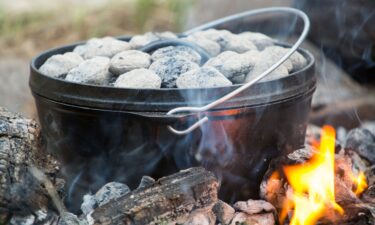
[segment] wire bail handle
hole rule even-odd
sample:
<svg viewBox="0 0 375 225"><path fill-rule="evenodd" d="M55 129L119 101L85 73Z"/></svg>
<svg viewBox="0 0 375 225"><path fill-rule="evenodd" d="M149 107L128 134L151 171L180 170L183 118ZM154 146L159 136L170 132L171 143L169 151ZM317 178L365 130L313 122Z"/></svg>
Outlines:
<svg viewBox="0 0 375 225"><path fill-rule="evenodd" d="M282 64L295 52L296 52L307 36L310 29L310 21L307 15L302 11L294 8L286 7L271 7L267 8L264 8L252 10L230 16L219 19L205 24L197 27L185 32L184 35L189 35L195 32L205 30L216 26L221 24L246 17L256 16L257 15L267 13L286 13L293 14L299 17L303 20L304 26L303 30L301 34L297 40L287 53L278 61L265 71L257 76L255 76L251 79L245 84L233 91L210 103L204 106L198 107L177 107L167 112L167 115L171 115L183 112L190 112L199 114L203 112L207 111L228 100L240 93L259 81L279 67ZM168 128L172 133L179 135L184 135L189 133L199 127L203 124L209 120L207 116L205 116L184 130L178 130L169 125Z"/></svg>

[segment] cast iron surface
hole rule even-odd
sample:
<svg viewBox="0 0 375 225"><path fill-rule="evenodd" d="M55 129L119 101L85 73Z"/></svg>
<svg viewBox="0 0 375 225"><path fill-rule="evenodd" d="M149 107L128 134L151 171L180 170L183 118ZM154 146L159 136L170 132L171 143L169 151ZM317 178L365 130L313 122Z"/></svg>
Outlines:
<svg viewBox="0 0 375 225"><path fill-rule="evenodd" d="M250 198L257 198L260 181L267 168L269 160L303 146L307 118L310 107L312 91L302 96L281 103L255 107L243 107L218 111L209 113L210 120L199 129L186 136L177 136L170 133L165 124L155 120L146 120L141 117L114 111L103 111L87 108L71 107L35 95L40 122L47 145L47 149L61 160L63 165L62 171L66 179L69 190L66 200L71 209L76 210L84 193L94 192L107 182L112 181L124 182L135 188L143 175L149 175L156 178L167 175L192 166L200 165L214 172L222 182L220 193L221 198L228 201L243 200ZM189 121L180 121L182 126L189 124Z"/></svg>

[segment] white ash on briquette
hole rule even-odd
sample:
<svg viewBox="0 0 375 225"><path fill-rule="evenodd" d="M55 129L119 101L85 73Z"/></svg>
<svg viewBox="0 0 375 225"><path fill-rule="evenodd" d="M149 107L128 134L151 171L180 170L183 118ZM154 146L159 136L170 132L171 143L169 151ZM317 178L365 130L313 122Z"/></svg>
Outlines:
<svg viewBox="0 0 375 225"><path fill-rule="evenodd" d="M186 40L192 42L196 44L202 48L208 53L209 53L211 57L217 56L221 51L221 46L216 42L205 38L193 36L194 35L191 35L185 38L182 38L182 40Z"/></svg>
<svg viewBox="0 0 375 225"><path fill-rule="evenodd" d="M252 41L239 35L234 34L229 31L225 30L221 30L209 29L210 30L201 31L195 32L197 33L192 34L192 36L198 39L203 37L203 38L211 40L219 44L221 48L221 52L228 51L232 51L240 53L243 53L252 50L257 50L257 48Z"/></svg>
<svg viewBox="0 0 375 225"><path fill-rule="evenodd" d="M165 88L203 88L225 86L244 83L263 72L281 58L290 49L275 45L275 40L261 33L247 32L236 34L226 30L208 29L210 30L198 31L187 36L178 37L175 33L168 32L156 33L150 32L132 37L128 42L110 37L94 38L81 45L76 46L72 53L68 53L51 56L39 69L42 74L72 82L106 86L114 86L122 88L152 89ZM279 79L297 71L301 69L307 64L307 60L300 53L296 52L282 65L265 78L261 82ZM193 47L185 46L166 46L148 53L140 52L141 48L155 41L179 39L193 43L205 50L210 57L207 62L201 62L202 57ZM192 85L176 85L176 81L183 74L192 71L199 71L199 77L196 72L191 72L197 80ZM222 75L226 77L228 81L212 82L212 76L202 73L206 72L212 74L210 69L196 70L200 67L214 67ZM145 71L140 69L153 70L161 79L161 85L159 86L153 76L145 76ZM109 67L106 61L110 60ZM129 74L136 77L131 78ZM152 79L147 82L147 78ZM138 83L145 82L145 84Z"/></svg>
<svg viewBox="0 0 375 225"><path fill-rule="evenodd" d="M253 50L246 53L240 54L237 53L232 51L225 51L216 57L211 59L210 60L206 62L204 66L213 67L220 71L227 78L232 80L241 77L245 78L244 76L249 73L252 68L255 64L255 60L251 57L247 57L248 53L252 54Z"/></svg>
<svg viewBox="0 0 375 225"><path fill-rule="evenodd" d="M72 52L66 52L68 53L55 55L51 57L41 66L39 70L43 73L47 74L53 77L58 77L64 75L65 75L72 69L76 67L81 63L84 61L82 57L76 53Z"/></svg>
<svg viewBox="0 0 375 225"><path fill-rule="evenodd" d="M113 74L117 76L133 70L143 68L147 68L150 66L151 62L151 58L149 54L140 51L134 50L126 50L128 51L124 51L117 54L111 59L110 64L109 71Z"/></svg>
<svg viewBox="0 0 375 225"><path fill-rule="evenodd" d="M111 75L109 71L110 61L107 57L98 56L93 58L92 58L83 62L76 67L69 71L65 79L65 80L74 82L79 83L98 84L98 85L102 84L106 84L109 79L110 75Z"/></svg>
<svg viewBox="0 0 375 225"><path fill-rule="evenodd" d="M181 57L192 62L199 64L201 61L201 56L195 51L191 48L186 46L170 46L158 49L152 53L151 57L153 61L156 61L164 58L177 57Z"/></svg>
<svg viewBox="0 0 375 225"><path fill-rule="evenodd" d="M152 32L148 32L142 35L137 35L131 38L129 42L131 46L133 49L137 49L142 47L150 43L155 41L169 39L174 39L178 36L173 33L168 31L166 32L156 33Z"/></svg>
<svg viewBox="0 0 375 225"><path fill-rule="evenodd" d="M176 86L176 81L179 76L184 73L199 68L199 65L187 59L180 57L166 57L168 58L163 58L156 61L152 63L149 69L153 71L159 76L161 77L162 81L162 87L171 88L177 87Z"/></svg>
<svg viewBox="0 0 375 225"><path fill-rule="evenodd" d="M131 45L127 42L123 41L121 41L112 37L106 37L102 38L94 38L87 41L84 45L79 45L72 51L80 55L85 59L89 59L93 58L97 56L101 56L111 58L118 53L127 50L131 49Z"/></svg>
<svg viewBox="0 0 375 225"><path fill-rule="evenodd" d="M194 70L191 70L187 72L182 74L177 78L176 83L177 87L180 88L204 88L213 87L228 86L232 84L233 83L229 80L222 74L216 69L212 67L204 67L202 68L198 68Z"/></svg>
<svg viewBox="0 0 375 225"><path fill-rule="evenodd" d="M143 176L139 185L137 188L137 189L144 188L152 186L155 182L155 179L151 178L153 177L147 176Z"/></svg>
<svg viewBox="0 0 375 225"><path fill-rule="evenodd" d="M254 43L254 44L257 48L260 51L264 50L266 47L273 46L275 42L276 41L266 35L262 34L263 33L251 32L244 32L239 35L242 37L249 40Z"/></svg>
<svg viewBox="0 0 375 225"><path fill-rule="evenodd" d="M115 87L126 88L160 88L162 80L161 79L154 71L147 69L136 69L121 75L121 76L118 77L114 84Z"/></svg>
<svg viewBox="0 0 375 225"><path fill-rule="evenodd" d="M88 194L86 194L83 198L83 202L81 205L81 210L84 215L88 215L91 212L96 208L101 206L107 203L112 200L114 200L130 192L130 191L129 187L125 184L117 182L110 182L105 185L97 191L94 195Z"/></svg>

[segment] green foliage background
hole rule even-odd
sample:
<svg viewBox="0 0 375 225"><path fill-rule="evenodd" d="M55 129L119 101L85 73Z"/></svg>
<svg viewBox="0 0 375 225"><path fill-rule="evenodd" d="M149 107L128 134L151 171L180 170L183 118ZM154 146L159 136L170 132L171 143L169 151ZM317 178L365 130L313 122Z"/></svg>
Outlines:
<svg viewBox="0 0 375 225"><path fill-rule="evenodd" d="M188 11L194 3L194 0L129 0L125 1L115 0L110 0L107 4L99 6L75 6L63 5L63 8L50 10L51 9L40 7L36 7L26 12L16 12L7 10L0 5L0 55L11 52L25 55L27 56L32 55L40 51L54 46L73 42L90 38L109 35L114 36L128 35L150 31L161 31L170 30L176 32L181 31L186 20Z"/></svg>

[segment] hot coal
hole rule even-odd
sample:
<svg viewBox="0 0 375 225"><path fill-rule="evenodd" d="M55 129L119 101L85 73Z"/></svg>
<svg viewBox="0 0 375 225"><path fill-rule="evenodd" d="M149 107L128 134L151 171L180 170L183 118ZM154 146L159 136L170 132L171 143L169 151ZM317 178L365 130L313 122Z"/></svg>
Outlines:
<svg viewBox="0 0 375 225"><path fill-rule="evenodd" d="M200 88L215 87L228 86L232 84L230 80L229 80L222 74L219 71L212 67L204 67L202 68L198 68L187 72L182 74L177 78L176 83L177 87L180 88Z"/></svg>
<svg viewBox="0 0 375 225"><path fill-rule="evenodd" d="M273 205L263 200L250 200L246 201L240 201L235 203L234 206L237 210L239 210L248 214L255 214L263 212L270 212L275 211L275 209Z"/></svg>
<svg viewBox="0 0 375 225"><path fill-rule="evenodd" d="M350 131L347 136L345 144L345 148L351 149L355 151L362 157L369 161L370 163L375 164L375 135L370 132L369 130L361 128L357 128Z"/></svg>
<svg viewBox="0 0 375 225"><path fill-rule="evenodd" d="M61 218L57 225L87 225L87 221L83 219L78 218L78 216L74 214L69 212L66 212L61 215Z"/></svg>
<svg viewBox="0 0 375 225"><path fill-rule="evenodd" d="M48 213L46 209L42 209L37 211L33 214L25 215L13 215L13 216L9 222L10 223L5 223L3 224L14 225L31 225L48 224L52 224L49 222L54 221L58 220L58 216L54 214L50 213ZM1 217L0 220L1 222Z"/></svg>
<svg viewBox="0 0 375 225"><path fill-rule="evenodd" d="M241 201L234 204L234 208L236 208L239 212L236 213L233 218L230 224L235 225L241 223L251 224L274 225L276 220L275 218L275 214L276 210L272 204L263 200L254 200L250 199L247 201Z"/></svg>
<svg viewBox="0 0 375 225"><path fill-rule="evenodd" d="M151 177L147 176L143 176L139 185L137 188L137 189L149 187L151 186L155 183L155 179L154 179Z"/></svg>
<svg viewBox="0 0 375 225"><path fill-rule="evenodd" d="M161 87L161 79L154 71L147 69L136 69L121 75L118 77L114 84L115 87L128 88L149 89L157 89Z"/></svg>
<svg viewBox="0 0 375 225"><path fill-rule="evenodd" d="M151 55L152 60L155 61L166 58L175 57L180 57L195 63L199 64L201 61L201 56L193 49L187 46L168 46L170 47L166 47L158 49Z"/></svg>
<svg viewBox="0 0 375 225"><path fill-rule="evenodd" d="M124 41L119 40L112 37L105 37L103 38L95 38L88 40L86 44L77 46L77 47L72 51L80 55L85 59L89 59L93 58L97 56L101 56L110 58L120 52L131 49L131 47L129 43Z"/></svg>
<svg viewBox="0 0 375 225"><path fill-rule="evenodd" d="M85 60L79 55L73 52L68 52L62 55L61 54L55 55L51 57L40 67L40 71L44 74L53 77L58 77L64 75L65 75L72 69L76 67Z"/></svg>
<svg viewBox="0 0 375 225"><path fill-rule="evenodd" d="M81 205L81 210L84 215L86 215L93 211L94 209L98 207L98 204L94 195L86 194L83 198L83 203Z"/></svg>
<svg viewBox="0 0 375 225"><path fill-rule="evenodd" d="M364 143L357 148L356 152L371 163L371 164L375 164L375 143L370 144L366 144Z"/></svg>
<svg viewBox="0 0 375 225"><path fill-rule="evenodd" d="M130 191L129 187L125 184L120 183L116 182L110 182L112 183L108 183L102 187L99 191L96 192L95 197L96 200L98 204L98 206L101 206L109 202L110 200L119 198L120 197L130 192Z"/></svg>
<svg viewBox="0 0 375 225"><path fill-rule="evenodd" d="M160 40L170 39L177 38L177 37L174 33L170 32L155 33L153 32L148 32L142 35L137 35L133 37L132 38L129 42L131 46L133 49L137 49L142 47L152 42Z"/></svg>
<svg viewBox="0 0 375 225"><path fill-rule="evenodd" d="M159 76L161 77L162 81L162 87L167 88L175 88L176 86L176 81L179 76L184 73L194 69L198 69L199 65L187 59L179 57L170 57L166 58L163 58L152 63L149 69L153 71Z"/></svg>
<svg viewBox="0 0 375 225"><path fill-rule="evenodd" d="M363 123L362 121L361 128L365 129L369 131L374 135L375 135L375 121L364 121Z"/></svg>
<svg viewBox="0 0 375 225"><path fill-rule="evenodd" d="M213 57L218 55L221 51L221 46L216 42L206 38L201 38L194 36L189 36L183 40L186 40L192 42L203 48L203 49Z"/></svg>
<svg viewBox="0 0 375 225"><path fill-rule="evenodd" d="M136 189L120 197L115 201L111 201L106 204L98 205L94 210L87 213L85 217L90 224L171 224L198 225L213 225L217 224L226 225L237 225L238 223L275 225L275 208L268 202L261 200L251 200L234 203L236 210L228 204L218 199L217 194L218 183L213 174L202 168L191 168L160 179L156 181L150 177L143 177L140 186L145 185L144 187ZM114 183L110 183L101 188L107 191L106 187ZM91 202L93 199L87 197ZM96 193L93 198L97 198Z"/></svg>
<svg viewBox="0 0 375 225"><path fill-rule="evenodd" d="M230 205L220 200L214 205L214 206L212 210L215 214L217 218L218 221L222 224L229 224L233 217L234 217L235 211Z"/></svg>
<svg viewBox="0 0 375 225"><path fill-rule="evenodd" d="M99 56L85 61L78 66L69 71L65 79L65 80L77 83L83 83L103 85L107 84L109 82L110 74L109 70L110 62L109 58Z"/></svg>
<svg viewBox="0 0 375 225"><path fill-rule="evenodd" d="M107 203L112 200L114 200L130 192L130 191L129 187L125 184L120 183L116 182L110 182L105 185L97 191L94 195L86 194L83 198L83 202L81 206L81 210L84 215L88 215L91 212L96 208L101 206Z"/></svg>
<svg viewBox="0 0 375 225"><path fill-rule="evenodd" d="M190 169L179 171L181 172L157 180L154 185L143 188L136 189L129 193L119 198L115 201L111 201L104 205L98 207L91 215L92 224L161 224L165 223L169 224L183 224L188 221L196 221L196 219L201 217L200 213L204 212L204 220L210 213L211 209L218 199L217 195L218 183L214 175L203 168L190 168ZM209 219L209 224L213 224L215 220Z"/></svg>
<svg viewBox="0 0 375 225"><path fill-rule="evenodd" d="M276 41L266 35L256 32L244 32L240 34L240 36L246 39L251 41L256 46L259 51L263 50L268 47L273 46L275 42Z"/></svg>
<svg viewBox="0 0 375 225"><path fill-rule="evenodd" d="M251 71L246 75L245 82L247 82L249 81L256 76L260 75L261 74L271 67L272 65L270 62L266 61L257 61ZM288 76L288 68L283 65L280 66L270 73L259 82L264 82L274 80L280 79L280 78Z"/></svg>
<svg viewBox="0 0 375 225"><path fill-rule="evenodd" d="M129 51L124 51L117 54L111 59L110 64L109 70L112 74L117 75L123 74L132 70L143 68L147 68L150 66L151 62L151 58L149 54L140 51L134 50L127 50Z"/></svg>
<svg viewBox="0 0 375 225"><path fill-rule="evenodd" d="M234 51L239 53L243 53L252 50L256 50L257 48L254 44L254 43L249 40L238 35L236 35L226 30L222 30L208 29L210 30L200 31L193 34L191 35L198 39L208 39L213 41L219 44L221 48L221 52L228 51Z"/></svg>
<svg viewBox="0 0 375 225"><path fill-rule="evenodd" d="M237 79L240 77L244 77L254 66L255 60L248 55L247 53L243 54L239 54L235 52L231 51L225 51L216 57L209 60L204 66L213 67L220 71L223 75L229 79Z"/></svg>
<svg viewBox="0 0 375 225"><path fill-rule="evenodd" d="M187 219L183 224L184 225L215 225L216 219L216 217L212 210L208 209L204 209L200 210L195 210L194 212L190 213Z"/></svg>
<svg viewBox="0 0 375 225"><path fill-rule="evenodd" d="M265 61L269 62L273 64L282 58L289 50L290 49L278 46L270 46L265 49L260 53L259 57L260 57L259 61ZM295 71L297 71L304 67L307 63L306 59L300 54L300 53L297 52L293 53L291 57L285 61L283 65L287 68L289 73L291 73Z"/></svg>
<svg viewBox="0 0 375 225"><path fill-rule="evenodd" d="M283 57L289 50L288 48L284 48L279 46L271 46L259 52L253 51L245 54L252 54L247 57L252 59L254 66L247 75L245 82L260 74L264 72ZM302 68L307 64L306 60L300 53L296 52L287 60L280 66L261 80L262 82L279 79L285 77L289 74Z"/></svg>
<svg viewBox="0 0 375 225"><path fill-rule="evenodd" d="M345 147L347 148L356 149L361 145L364 143L369 144L371 144L375 142L375 136L369 130L360 128L357 128L350 131L347 136L346 139Z"/></svg>
<svg viewBox="0 0 375 225"><path fill-rule="evenodd" d="M76 46L72 53L67 53L63 55L56 55L47 60L40 68L41 72L47 75L78 83L82 83L98 85L111 85L117 82L116 87L129 88L160 88L155 80L148 82L144 80L146 76L130 79L127 73L127 79L121 79L122 81L115 82L117 76L139 69L149 69L155 72L162 80L161 88L176 88L176 80L183 73L203 67L214 67L231 82L216 81L212 82L211 76L205 76L208 80L204 81L200 80L188 86L195 87L206 87L228 86L234 84L242 84L265 71L287 53L289 49L275 45L275 40L261 33L249 32L234 34L226 30L209 29L204 31L198 31L182 38L183 40L192 42L206 50L211 57L204 65L200 65L202 57L193 47L183 46L167 46L156 50L149 54L136 50L155 41L180 38L171 32L155 33L147 33L135 36L128 42L109 37L89 39L85 44ZM282 65L262 80L263 82L282 78L306 66L307 61L300 53L296 52ZM109 58L110 62L109 68L106 62ZM188 85L180 85L181 88ZM131 75L137 76L136 72ZM199 75L200 79L205 77Z"/></svg>
<svg viewBox="0 0 375 225"><path fill-rule="evenodd" d="M270 225L274 225L275 223L275 219L273 214L271 213L259 214L251 215L241 212L237 213L236 213L230 225L247 224L255 224Z"/></svg>

